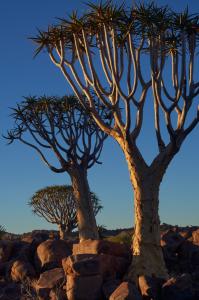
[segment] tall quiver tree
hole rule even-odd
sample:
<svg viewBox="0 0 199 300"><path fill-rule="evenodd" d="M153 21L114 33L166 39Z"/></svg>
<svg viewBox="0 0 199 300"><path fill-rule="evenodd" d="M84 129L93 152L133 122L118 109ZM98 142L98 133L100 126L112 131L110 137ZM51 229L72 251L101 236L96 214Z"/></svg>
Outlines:
<svg viewBox="0 0 199 300"><path fill-rule="evenodd" d="M69 19L63 20L55 26L50 26L46 32L41 32L33 39L38 45L36 55L44 48L48 51L49 56L52 61L61 71L66 79L70 84L80 103L88 106L95 121L102 130L116 140L122 149L126 159L134 192L135 230L132 247L134 256L129 273L129 279L142 274L163 277L167 275L160 245L160 232L158 210L159 187L169 163L180 149L183 142L187 136L196 126L199 120L199 113L196 103L196 97L199 93L199 82L194 81L194 67L196 63L199 32L198 15L189 16L188 12L178 14L165 7L158 7L153 3L135 6L130 9L114 5L112 0L99 5L89 4L90 10L83 15L79 17L74 13ZM150 164L146 162L136 144L142 128L147 95L154 99L152 105L154 111L155 129L155 134L157 142L157 155ZM112 126L106 126L95 107L91 91L95 93L104 105L113 112L114 121ZM82 93L87 97L89 104L85 103ZM153 96L148 93L152 90Z"/></svg>
<svg viewBox="0 0 199 300"><path fill-rule="evenodd" d="M74 193L77 203L76 207L77 211L77 216L79 235L80 241L86 239L98 239L98 231L91 201L91 196L87 176L87 172L95 163L99 163L98 159L101 153L104 141L107 136L104 132L102 132L91 118L89 112L84 109L78 102L75 96L55 97L28 97L14 109L12 116L15 121L13 130L8 131L7 137L11 143L17 139L21 142L37 151L44 163L54 172L58 173L67 172L71 179ZM50 162L50 158L47 152L53 153L58 162L59 166L55 166ZM106 118L104 109L101 113L102 118Z"/></svg>

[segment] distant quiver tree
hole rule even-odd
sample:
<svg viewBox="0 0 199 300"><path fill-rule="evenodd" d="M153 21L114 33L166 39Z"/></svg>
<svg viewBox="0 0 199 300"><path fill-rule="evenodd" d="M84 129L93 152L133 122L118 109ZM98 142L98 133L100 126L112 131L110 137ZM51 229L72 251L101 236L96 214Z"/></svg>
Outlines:
<svg viewBox="0 0 199 300"><path fill-rule="evenodd" d="M78 229L79 233L80 241L86 239L98 239L99 237L91 199L91 195L87 178L87 171L96 163L100 163L99 159L103 146L104 141L107 136L103 131L101 131L90 116L89 110L84 109L78 102L76 96L54 97L49 97L43 96L41 97L26 97L24 101L17 105L13 110L14 128L8 132L6 138L11 142L17 140L34 149L39 155L45 164L54 172L58 173L67 172L70 176L76 201ZM99 112L104 121L110 123L109 119L105 112L101 107ZM58 166L53 165L52 160L52 153L58 162Z"/></svg>
<svg viewBox="0 0 199 300"><path fill-rule="evenodd" d="M30 206L34 214L44 218L48 222L53 224L57 224L59 229L60 239L67 239L70 235L71 231L77 228L77 214L76 203L72 185L62 185L60 186L49 186L45 188L39 190L33 195L28 203ZM90 192L91 200L95 217L102 208L102 207L98 198L94 192Z"/></svg>
<svg viewBox="0 0 199 300"><path fill-rule="evenodd" d="M133 251L133 257L132 264L129 270L129 279L137 278L141 275L168 277L160 245L160 224L158 212L159 200L159 187L168 166L181 147L186 138L199 122L198 96L199 92L199 82L196 78L197 72L194 67L198 65L199 16L195 14L190 16L188 12L176 13L168 7L159 7L153 2L146 4L134 5L130 8L116 5L113 1L102 2L98 5L90 2L84 14L79 16L76 12L66 19L61 19L59 23L48 27L47 31L40 31L33 39L37 46L36 55L44 48L54 64L60 70L67 81L71 86L80 103L89 110L93 118L102 131L114 138L120 146L126 159L134 194L134 212L135 228L132 247ZM143 124L146 119L154 124L154 133L157 143L157 152L152 162L148 163L141 153L137 141L144 129ZM92 94L95 93L103 105L113 113L114 122L110 125L105 124L96 108ZM154 143L149 139L148 144Z"/></svg>

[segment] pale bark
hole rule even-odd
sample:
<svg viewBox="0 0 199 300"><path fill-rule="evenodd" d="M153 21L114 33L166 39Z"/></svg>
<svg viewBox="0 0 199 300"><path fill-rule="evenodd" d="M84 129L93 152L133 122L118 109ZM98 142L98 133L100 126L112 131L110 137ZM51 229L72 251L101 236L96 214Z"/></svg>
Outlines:
<svg viewBox="0 0 199 300"><path fill-rule="evenodd" d="M129 273L129 278L138 278L138 276L143 275L154 276L162 278L167 278L167 272L160 244L160 222L158 213L159 201L159 182L151 182L150 178L146 179L146 181L142 183L142 186L138 186L134 193L134 215L135 223L133 241L133 258Z"/></svg>
<svg viewBox="0 0 199 300"><path fill-rule="evenodd" d="M91 200L90 191L87 178L87 171L84 169L80 167L76 168L78 169L74 169L70 172L71 176L72 184L76 200L77 218L78 227L79 235L80 242L87 239L99 239L98 231L94 214Z"/></svg>
<svg viewBox="0 0 199 300"><path fill-rule="evenodd" d="M61 240L67 240L68 239L70 234L70 230L67 229L65 225L60 224L58 225L59 229L59 235Z"/></svg>
<svg viewBox="0 0 199 300"><path fill-rule="evenodd" d="M134 190L134 232L132 248L133 259L127 276L129 280L137 281L138 277L142 275L155 276L161 278L167 278L168 275L164 260L160 243L160 223L158 211L159 207L159 187L164 173L161 167L158 172L155 168L146 166L139 157L139 151L129 143L123 143L121 146L125 155L127 162L130 175L130 179ZM137 160L135 161L136 156Z"/></svg>

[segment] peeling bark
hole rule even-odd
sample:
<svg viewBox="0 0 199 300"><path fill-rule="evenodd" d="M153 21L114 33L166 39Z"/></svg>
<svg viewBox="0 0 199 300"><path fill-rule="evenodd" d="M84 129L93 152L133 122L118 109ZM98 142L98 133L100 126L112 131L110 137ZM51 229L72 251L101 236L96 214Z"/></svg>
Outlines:
<svg viewBox="0 0 199 300"><path fill-rule="evenodd" d="M77 211L77 217L79 236L80 242L87 239L99 239L98 231L92 205L89 186L87 178L87 171L80 167L77 169L73 169L71 173L72 187L73 185L74 194L76 199Z"/></svg>

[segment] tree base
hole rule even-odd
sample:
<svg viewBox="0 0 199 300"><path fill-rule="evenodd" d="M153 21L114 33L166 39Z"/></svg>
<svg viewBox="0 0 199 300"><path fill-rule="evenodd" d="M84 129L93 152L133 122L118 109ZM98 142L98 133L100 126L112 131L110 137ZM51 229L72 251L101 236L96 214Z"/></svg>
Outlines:
<svg viewBox="0 0 199 300"><path fill-rule="evenodd" d="M141 250L140 255L133 254L133 259L128 271L127 278L128 280L133 281L137 283L139 276L146 276L159 278L166 279L168 278L168 273L163 256L162 250L160 246L149 244L144 244L146 245L142 245L142 249Z"/></svg>

